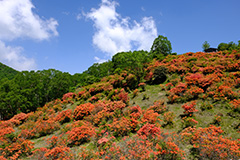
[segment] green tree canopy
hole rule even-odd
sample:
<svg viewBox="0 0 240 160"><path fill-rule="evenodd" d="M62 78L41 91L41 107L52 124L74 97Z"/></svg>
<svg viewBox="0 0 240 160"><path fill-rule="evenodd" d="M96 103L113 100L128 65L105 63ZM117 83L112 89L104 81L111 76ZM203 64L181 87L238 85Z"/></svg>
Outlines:
<svg viewBox="0 0 240 160"><path fill-rule="evenodd" d="M209 48L210 48L210 44L206 41L205 41L202 46L203 50L204 51Z"/></svg>
<svg viewBox="0 0 240 160"><path fill-rule="evenodd" d="M154 58L158 58L162 56L166 56L170 54L171 54L172 50L171 42L167 39L168 38L161 35L159 35L154 41L152 46L151 48L151 52L150 52L153 56Z"/></svg>
<svg viewBox="0 0 240 160"><path fill-rule="evenodd" d="M130 52L132 51L126 52L122 52L118 53L112 57L113 69L114 67L115 71L117 70L129 70L129 71L137 76L138 80L142 77L144 73L144 69L143 68L144 64L150 61L150 57L148 52L146 51L140 50L142 51L138 51Z"/></svg>
<svg viewBox="0 0 240 160"><path fill-rule="evenodd" d="M240 41L238 41L238 45L231 41L232 42L226 43L221 43L218 45L218 49L219 51L230 50L235 50L240 49Z"/></svg>

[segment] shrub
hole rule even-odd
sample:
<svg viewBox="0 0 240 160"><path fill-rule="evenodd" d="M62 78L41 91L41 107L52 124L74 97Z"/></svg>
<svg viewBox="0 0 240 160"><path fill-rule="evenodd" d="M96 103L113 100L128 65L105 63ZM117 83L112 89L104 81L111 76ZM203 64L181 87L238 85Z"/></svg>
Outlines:
<svg viewBox="0 0 240 160"><path fill-rule="evenodd" d="M73 145L79 145L85 142L88 142L93 135L95 135L95 129L91 124L87 122L82 121L80 122L75 125L74 125L72 129L66 133L68 136L68 142L70 146Z"/></svg>
<svg viewBox="0 0 240 160"><path fill-rule="evenodd" d="M160 66L156 68L155 69L153 73L153 78L152 83L155 84L159 84L165 82L167 78L167 74L168 70L167 68L163 66Z"/></svg>
<svg viewBox="0 0 240 160"><path fill-rule="evenodd" d="M240 99L236 100L235 98L234 100L230 101L231 107L233 111L240 112Z"/></svg>
<svg viewBox="0 0 240 160"><path fill-rule="evenodd" d="M131 120L127 118L123 117L122 118L118 120L117 118L113 119L113 121L110 125L109 123L108 126L113 133L113 135L118 137L119 136L123 136L127 135L133 130L137 127L136 121L135 120Z"/></svg>
<svg viewBox="0 0 240 160"><path fill-rule="evenodd" d="M221 130L221 127L211 126L207 128L197 128L199 129L193 128L186 128L181 134L183 139L187 139L185 137L187 136L189 140L189 143L193 144L192 154L203 159L238 159L240 156L240 145L238 140L233 140L226 138L225 138L221 135L223 132L223 130Z"/></svg>
<svg viewBox="0 0 240 160"><path fill-rule="evenodd" d="M155 101L153 106L151 106L146 110L154 110L154 112L156 112L160 114L161 114L167 111L168 109L168 108L165 104L164 106L164 101L160 100L156 100L158 101Z"/></svg>
<svg viewBox="0 0 240 160"><path fill-rule="evenodd" d="M95 106L94 105L90 103L85 103L87 104L82 104L76 107L73 114L73 118L76 120L82 120L84 117L85 116L89 115L92 110L93 110Z"/></svg>
<svg viewBox="0 0 240 160"><path fill-rule="evenodd" d="M71 121L73 117L72 116L72 110L70 109L63 111L58 114L55 118L55 121L57 121L61 123L62 124L68 122L70 122Z"/></svg>
<svg viewBox="0 0 240 160"><path fill-rule="evenodd" d="M145 111L141 120L143 122L145 122L153 124L159 119L158 116L159 118L159 114L155 112L153 111L155 110L148 110L146 111Z"/></svg>
<svg viewBox="0 0 240 160"><path fill-rule="evenodd" d="M166 125L171 124L172 124L175 122L173 121L176 116L173 112L170 111L163 114L163 119L166 124Z"/></svg>
<svg viewBox="0 0 240 160"><path fill-rule="evenodd" d="M198 109L197 111L195 107L196 103L195 101L190 102L192 103L187 103L183 105L182 106L183 110L184 108L184 114L188 117L189 117L193 116L193 113L198 111Z"/></svg>

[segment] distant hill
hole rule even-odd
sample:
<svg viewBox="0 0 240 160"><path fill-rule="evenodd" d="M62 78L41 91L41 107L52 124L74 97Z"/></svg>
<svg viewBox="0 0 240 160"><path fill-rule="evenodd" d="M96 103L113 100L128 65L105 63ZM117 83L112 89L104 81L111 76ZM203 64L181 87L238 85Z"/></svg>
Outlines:
<svg viewBox="0 0 240 160"><path fill-rule="evenodd" d="M14 68L8 67L8 66L3 64L3 63L0 62L0 80L4 78L13 79L14 77L14 76L19 72L13 69Z"/></svg>

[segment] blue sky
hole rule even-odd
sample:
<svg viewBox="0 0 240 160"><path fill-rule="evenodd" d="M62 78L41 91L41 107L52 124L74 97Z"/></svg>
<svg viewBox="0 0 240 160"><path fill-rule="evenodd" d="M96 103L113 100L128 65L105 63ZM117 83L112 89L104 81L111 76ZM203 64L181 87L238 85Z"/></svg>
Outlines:
<svg viewBox="0 0 240 160"><path fill-rule="evenodd" d="M203 42L208 41L212 47L216 47L219 43L223 42L227 43L231 41L237 43L240 38L240 22L238 19L240 12L239 8L240 4L239 0L166 0L93 0L0 0L0 62L10 66L18 70L39 70L52 68L73 74L83 72L94 63L110 60L112 56L118 52L133 50L149 50L155 38L159 35L164 35L171 41L173 52L180 54L201 51Z"/></svg>

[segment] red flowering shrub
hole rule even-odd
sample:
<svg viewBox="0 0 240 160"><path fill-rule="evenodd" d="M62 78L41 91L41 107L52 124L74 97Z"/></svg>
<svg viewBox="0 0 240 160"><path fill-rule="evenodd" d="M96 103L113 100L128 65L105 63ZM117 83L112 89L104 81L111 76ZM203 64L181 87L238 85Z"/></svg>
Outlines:
<svg viewBox="0 0 240 160"><path fill-rule="evenodd" d="M145 111L141 120L143 122L147 122L153 124L158 120L159 120L159 114L155 112L153 111L155 110L149 110Z"/></svg>
<svg viewBox="0 0 240 160"><path fill-rule="evenodd" d="M198 109L197 111L195 107L196 103L195 101L190 102L192 103L187 103L182 106L183 110L184 108L184 114L187 116L191 116L189 117L193 116L193 113L198 111Z"/></svg>
<svg viewBox="0 0 240 160"><path fill-rule="evenodd" d="M138 88L137 90L136 88L133 92L133 97L132 95L133 98L137 96L139 92Z"/></svg>
<svg viewBox="0 0 240 160"><path fill-rule="evenodd" d="M0 148L0 153L3 157L13 159L17 159L21 156L23 156L21 155L27 156L31 154L31 150L33 149L33 142L32 142L28 140L20 139L16 139L16 140L17 141L11 142Z"/></svg>
<svg viewBox="0 0 240 160"><path fill-rule="evenodd" d="M139 83L138 86L141 87L142 91L145 91L146 87L146 85L143 81L142 83Z"/></svg>
<svg viewBox="0 0 240 160"><path fill-rule="evenodd" d="M204 75L200 73L195 73L193 74L189 73L185 78L186 81L188 85L197 85L198 84L200 79L204 77Z"/></svg>
<svg viewBox="0 0 240 160"><path fill-rule="evenodd" d="M60 128L60 124L53 119L44 120L40 119L35 122L31 121L28 121L21 126L20 125L20 129L22 129L19 135L19 137L25 138L29 138L38 137L44 136L52 133Z"/></svg>
<svg viewBox="0 0 240 160"><path fill-rule="evenodd" d="M110 101L106 103L106 107L107 111L112 112L118 109L122 110L122 109L126 107L126 104L121 101L116 101L112 102Z"/></svg>
<svg viewBox="0 0 240 160"><path fill-rule="evenodd" d="M230 102L232 110L235 111L240 112L240 99L237 100L235 99Z"/></svg>
<svg viewBox="0 0 240 160"><path fill-rule="evenodd" d="M72 159L73 157L71 154L70 148L69 147L65 147L59 146L60 147L56 147L52 149L47 151L44 155L47 159Z"/></svg>
<svg viewBox="0 0 240 160"><path fill-rule="evenodd" d="M113 121L110 125L109 123L108 126L110 129L110 131L112 131L114 136L123 136L127 135L137 127L137 121L133 119L130 119L123 117L120 119L116 119L118 118L113 119Z"/></svg>
<svg viewBox="0 0 240 160"><path fill-rule="evenodd" d="M237 98L238 96L238 94L236 92L232 91L232 88L228 86L220 85L216 90L214 96L213 96L216 100L224 98L224 99L228 99L232 100Z"/></svg>
<svg viewBox="0 0 240 160"><path fill-rule="evenodd" d="M75 95L75 93L70 92L65 94L64 94L62 98L62 100L72 99Z"/></svg>
<svg viewBox="0 0 240 160"><path fill-rule="evenodd" d="M76 107L73 114L73 118L76 120L80 120L84 118L84 116L85 116L89 115L92 110L93 110L95 106L94 105L90 103L85 103L87 104L82 104Z"/></svg>
<svg viewBox="0 0 240 160"><path fill-rule="evenodd" d="M160 100L156 100L158 101L155 101L153 106L151 106L146 110L154 110L154 112L156 112L160 114L161 114L167 111L168 109L168 108L165 104L164 106L164 101Z"/></svg>
<svg viewBox="0 0 240 160"><path fill-rule="evenodd" d="M120 91L120 92L117 90L115 90L115 95L113 95L111 99L115 101L117 101L121 100L125 103L128 104L129 103L129 99L128 94L124 89L123 87Z"/></svg>
<svg viewBox="0 0 240 160"><path fill-rule="evenodd" d="M165 139L161 136L162 132L159 128L154 125L148 124L146 124L139 130L138 135L136 135L132 137L125 137L117 146L114 142L107 150L101 151L98 155L99 158L108 159L123 159L121 160L128 159L179 159L183 158L183 151L179 149L179 148L173 141L173 139L169 138L165 138Z"/></svg>
<svg viewBox="0 0 240 160"><path fill-rule="evenodd" d="M10 141L12 140L7 137L12 133L16 131L11 127L8 127L0 129L0 146L4 146L4 144L6 144L10 142L12 142Z"/></svg>
<svg viewBox="0 0 240 160"><path fill-rule="evenodd" d="M82 121L80 122L75 124L71 130L66 133L68 136L68 141L69 145L79 145L85 142L88 142L93 135L95 135L95 129L91 124L87 122Z"/></svg>
<svg viewBox="0 0 240 160"><path fill-rule="evenodd" d="M169 90L173 87L174 87L173 83L170 82L165 85L166 86L165 89L168 90ZM160 85L162 85L161 83Z"/></svg>
<svg viewBox="0 0 240 160"><path fill-rule="evenodd" d="M185 116L185 117L182 118L183 128L192 127L197 125L198 124L198 120L197 122L194 118Z"/></svg>
<svg viewBox="0 0 240 160"><path fill-rule="evenodd" d="M180 82L180 83L176 85L177 86L173 88L169 91L169 95L168 98L170 103L172 103L177 102L181 100L181 96L183 96L183 95L187 89L187 84Z"/></svg>
<svg viewBox="0 0 240 160"><path fill-rule="evenodd" d="M184 94L183 93L187 90L187 84L180 82L180 83L176 85L176 87L171 89L170 92L172 93L180 96Z"/></svg>
<svg viewBox="0 0 240 160"><path fill-rule="evenodd" d="M156 137L156 136L160 136L162 131L161 131L159 127L158 127L154 124L150 124L149 123L145 124L142 128L141 127L137 133L139 136L145 136L149 138L147 139L152 139Z"/></svg>
<svg viewBox="0 0 240 160"><path fill-rule="evenodd" d="M95 108L93 109L88 117L85 117L85 121L86 120L94 124L95 125L99 125L102 121L102 123L106 123L107 120L111 120L115 117L121 117L122 115L122 108L123 110L126 106L126 104L121 101L113 101L115 102L109 101L97 101L99 102L95 103Z"/></svg>
<svg viewBox="0 0 240 160"><path fill-rule="evenodd" d="M181 133L182 137L182 139L188 139L190 144L192 144L196 154L200 156L204 159L238 159L240 156L240 145L239 141L233 140L226 138L225 138L220 134L224 132L219 128L221 127L211 126L207 128L197 128L199 129L193 128L187 128Z"/></svg>
<svg viewBox="0 0 240 160"><path fill-rule="evenodd" d="M204 90L196 86L192 86L185 92L184 96L189 100L190 100L198 98L201 93L204 93Z"/></svg>
<svg viewBox="0 0 240 160"><path fill-rule="evenodd" d="M135 119L136 120L140 118L142 114L141 106L140 108L137 104L137 106L130 107L128 111L129 113L128 112L129 117Z"/></svg>
<svg viewBox="0 0 240 160"><path fill-rule="evenodd" d="M172 124L174 123L174 118L177 116L172 112L170 111L163 114L163 121L167 124L165 125Z"/></svg>
<svg viewBox="0 0 240 160"><path fill-rule="evenodd" d="M19 121L20 124L24 122L28 117L28 114L22 113L20 113L16 115L12 118L11 117L11 121L16 121L14 122Z"/></svg>
<svg viewBox="0 0 240 160"><path fill-rule="evenodd" d="M57 121L61 123L62 124L68 122L70 122L71 121L73 117L72 114L72 110L71 109L67 109L69 110L62 111L59 113L58 114L55 118L55 121Z"/></svg>

